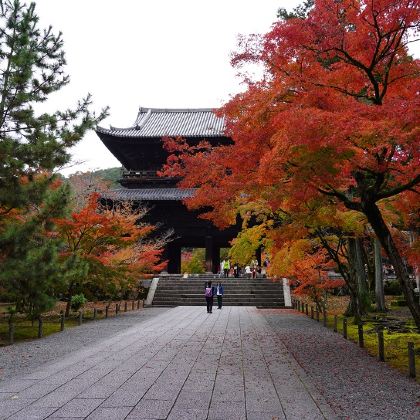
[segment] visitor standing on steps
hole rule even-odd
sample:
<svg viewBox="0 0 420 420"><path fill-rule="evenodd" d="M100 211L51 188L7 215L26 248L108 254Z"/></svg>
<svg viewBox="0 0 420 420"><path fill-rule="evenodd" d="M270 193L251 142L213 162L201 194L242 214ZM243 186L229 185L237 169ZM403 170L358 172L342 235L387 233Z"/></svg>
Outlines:
<svg viewBox="0 0 420 420"><path fill-rule="evenodd" d="M217 286L216 287L216 292L218 307L218 309L222 309L222 303L224 292L224 288L221 282L218 282Z"/></svg>
<svg viewBox="0 0 420 420"><path fill-rule="evenodd" d="M223 270L224 268L224 277L227 278L229 277L229 273L230 269L231 268L229 259L228 259L224 261Z"/></svg>
<svg viewBox="0 0 420 420"><path fill-rule="evenodd" d="M214 296L216 292L215 287L212 286L212 282L210 280L205 286L205 296L207 307L207 313L212 313L213 301L213 296Z"/></svg>
<svg viewBox="0 0 420 420"><path fill-rule="evenodd" d="M224 274L224 268L225 260L223 259L220 264L220 270L219 277L222 277Z"/></svg>

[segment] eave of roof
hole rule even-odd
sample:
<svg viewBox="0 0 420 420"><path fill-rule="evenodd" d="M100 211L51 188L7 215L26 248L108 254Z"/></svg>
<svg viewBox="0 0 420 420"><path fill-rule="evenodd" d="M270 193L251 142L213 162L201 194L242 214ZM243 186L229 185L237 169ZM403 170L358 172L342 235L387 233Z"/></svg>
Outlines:
<svg viewBox="0 0 420 420"><path fill-rule="evenodd" d="M212 108L180 109L146 108L140 107L136 120L133 126L126 128L117 128L112 126L108 129L98 126L96 130L98 134L104 134L112 137L127 138L143 138L184 137L188 138L199 137L209 138L214 137L225 137L224 133L225 129L225 118L217 116Z"/></svg>
<svg viewBox="0 0 420 420"><path fill-rule="evenodd" d="M192 188L187 189L175 188L146 188L138 189L122 188L120 189L115 189L103 194L101 198L119 201L181 201L193 197L196 189Z"/></svg>

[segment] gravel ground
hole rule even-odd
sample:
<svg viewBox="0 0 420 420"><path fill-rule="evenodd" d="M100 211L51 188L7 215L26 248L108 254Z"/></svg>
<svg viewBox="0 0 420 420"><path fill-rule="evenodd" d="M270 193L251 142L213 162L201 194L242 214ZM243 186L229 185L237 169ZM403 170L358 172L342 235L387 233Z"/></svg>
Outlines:
<svg viewBox="0 0 420 420"><path fill-rule="evenodd" d="M399 372L378 361L364 350L359 348L356 344L346 340L340 335L323 327L321 323L314 321L299 313L273 310L263 310L266 319L283 343L312 380L320 392L340 417L346 419L420 419L420 387L415 381L408 378Z"/></svg>
<svg viewBox="0 0 420 420"><path fill-rule="evenodd" d="M79 327L68 328L64 332L53 334L40 340L36 340L23 342L10 346L0 347L0 381L17 376L20 376L30 372L35 368L45 363L54 361L67 354L82 348L99 342L140 322L144 322L157 315L167 311L167 308L150 308L137 311L122 313L117 317L111 317L107 319L89 322Z"/></svg>

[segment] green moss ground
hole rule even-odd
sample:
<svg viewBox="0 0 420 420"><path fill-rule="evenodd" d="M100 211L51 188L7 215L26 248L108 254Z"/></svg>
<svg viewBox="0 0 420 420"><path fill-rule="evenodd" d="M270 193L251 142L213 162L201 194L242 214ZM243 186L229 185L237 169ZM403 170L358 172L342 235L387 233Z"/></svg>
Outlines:
<svg viewBox="0 0 420 420"><path fill-rule="evenodd" d="M38 321L31 322L31 321L21 317L17 317L14 322L15 326L14 341L17 342L35 339L38 337ZM46 317L43 317L43 337L60 332L60 318L57 316L50 316ZM0 319L0 346L8 345L8 331L9 329L8 318L3 315ZM65 328L70 328L78 326L78 318L76 314L73 314L65 320ZM89 322L93 320L93 311L86 311L84 314L84 322ZM103 313L97 315L97 319L105 318ZM110 316L114 316L115 314L110 312Z"/></svg>
<svg viewBox="0 0 420 420"><path fill-rule="evenodd" d="M408 375L408 342L414 342L415 356L417 375L416 379L420 384L420 334L414 331L414 324L407 320L408 325L413 331L404 333L391 331L386 328L383 330L384 340L385 362L389 365ZM364 347L369 354L378 358L378 346L377 325L368 319L363 321L364 341ZM348 339L354 342L358 345L358 327L354 324L352 319L348 317L347 331ZM343 334L343 321L344 317L338 314L338 334ZM327 316L327 328L334 329L334 316ZM324 322L321 314L320 319L320 323ZM386 313L382 315L386 318Z"/></svg>

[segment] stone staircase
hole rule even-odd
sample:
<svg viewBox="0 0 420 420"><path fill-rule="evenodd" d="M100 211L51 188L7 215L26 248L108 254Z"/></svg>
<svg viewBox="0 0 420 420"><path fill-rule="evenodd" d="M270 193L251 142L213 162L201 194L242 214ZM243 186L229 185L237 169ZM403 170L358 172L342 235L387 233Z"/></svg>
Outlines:
<svg viewBox="0 0 420 420"><path fill-rule="evenodd" d="M222 278L221 280L224 286L224 292L223 305L230 306L254 306L262 308L274 308L285 307L283 292L283 285L281 281L273 281L272 279L262 278L251 279L249 278ZM179 275L169 275L161 276L155 293L152 306L205 306L204 287L205 282L211 280L214 286L219 281L219 277L215 275L207 274L201 275L193 275L185 279Z"/></svg>

